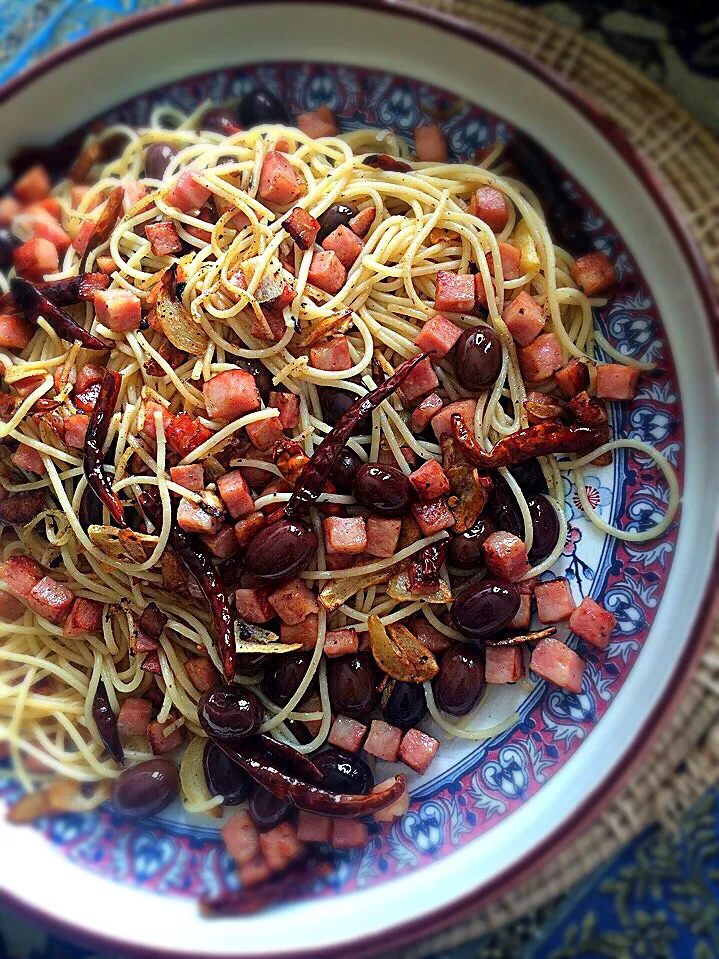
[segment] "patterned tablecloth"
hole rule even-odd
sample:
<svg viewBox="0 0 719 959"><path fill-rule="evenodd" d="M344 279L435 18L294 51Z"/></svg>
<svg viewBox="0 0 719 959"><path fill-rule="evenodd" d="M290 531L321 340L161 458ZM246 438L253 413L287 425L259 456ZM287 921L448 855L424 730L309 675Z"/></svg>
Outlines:
<svg viewBox="0 0 719 959"><path fill-rule="evenodd" d="M569 893L501 930L439 955L433 959L618 959L719 959L719 791L711 791L690 810L675 834L652 827ZM606 44L660 83L711 129L719 133L719 17L716 6L703 0L652 2L645 0L573 0L549 3L523 0L543 13ZM162 5L162 0L0 0L0 83L8 79L45 54L125 15ZM0 959L84 959L94 954L0 911Z"/></svg>

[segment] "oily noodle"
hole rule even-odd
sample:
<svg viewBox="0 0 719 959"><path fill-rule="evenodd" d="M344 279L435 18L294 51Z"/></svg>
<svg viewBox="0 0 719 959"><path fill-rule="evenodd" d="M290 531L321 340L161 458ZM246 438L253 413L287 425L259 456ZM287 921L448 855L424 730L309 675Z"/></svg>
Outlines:
<svg viewBox="0 0 719 959"><path fill-rule="evenodd" d="M65 448L50 429L24 415L38 398L94 357L62 342L43 321L21 357L0 354L8 380L45 376L17 414L0 432L40 453L47 471L40 479L11 470L4 459L0 481L10 491L46 489L48 509L15 538L4 537L1 558L26 552L47 566L78 595L107 604L102 635L65 639L61 629L27 609L16 623L0 623L0 749L9 750L15 771L28 790L48 769L80 782L116 777L119 770L104 754L90 707L99 682L105 683L114 711L125 696L140 695L155 682L164 696L158 718L200 736L196 707L199 696L184 670L183 661L205 648L218 666L207 608L165 590L158 562L168 538L171 488L165 469L166 448L160 415L156 413L157 446L142 439L146 399L198 418L214 435L185 461L207 460L246 424L278 414L267 408L226 425L206 419L201 382L233 365L237 356L261 359L279 383L300 397L299 439L310 455L326 434L317 387L332 384L359 396L374 386L372 357L388 371L416 351L413 339L432 311L437 271L466 272L478 262L488 301L488 319L461 316L462 326L491 324L503 343L504 361L499 381L490 393L478 393L474 430L486 447L527 424L522 404L526 394L513 341L501 317L507 294L525 288L541 303L567 357L585 355L594 348L592 306L570 278L571 257L552 243L537 199L525 186L490 169L500 157L497 149L480 165L414 162L414 175L377 171L361 164L361 155L379 151L407 155L406 145L391 134L368 130L316 141L293 129L265 125L227 138L194 132L198 114L186 119L164 108L146 130L112 127L101 138L124 134L128 142L121 158L93 171L96 182L79 198L67 181L56 189L66 228L73 236L115 185L125 186L125 212L106 245L90 254L86 270L97 269L98 256L111 256L116 265L112 284L145 299L171 258L154 255L141 227L159 214L173 219L192 252L181 259L183 303L207 336L207 350L173 370L157 351L163 338L151 328L119 335L100 326L89 303L72 310L85 327L115 341L108 366L123 374L120 398L107 441L116 451L109 471L123 496L132 499L144 485L158 489L164 516L144 562L129 562L92 542L77 516L86 485L79 453ZM306 186L299 203L316 217L339 199L378 211L363 250L338 295L326 295L307 282L311 253L299 251L282 227L286 212L270 209L256 197L264 153L280 144ZM319 724L309 751L324 742L329 730L330 711L322 649L326 629L352 625L363 631L371 611L394 623L415 613L421 603L397 604L380 584L360 593L332 615L320 617L320 637L305 678L293 699L281 709L261 693L268 717L263 728L284 741L296 744L285 720L304 717ZM527 576L550 569L565 542L564 494L560 469L572 469L587 516L602 530L635 541L660 533L674 517L680 495L672 469L658 453L641 443L618 441L605 448L631 447L655 458L670 484L666 517L652 531L626 533L608 526L587 504L580 468L591 459L559 464L549 456L542 463L562 532L555 552ZM352 438L350 445L364 460L377 458L381 442L408 473L403 446L421 461L439 457L440 446L411 434L396 396L374 413L372 435ZM313 368L302 351L291 352L293 336L347 310L351 315L351 370L336 374ZM153 599L171 619L160 649L161 677L140 670L141 657L127 654L136 615ZM286 332L273 346L258 337L260 282L272 276L291 280L297 297L284 312ZM179 170L191 164L213 197L219 220L216 226L169 206L166 195ZM473 190L490 183L506 194L511 212L506 229L497 236L467 209ZM160 182L143 176L145 149L156 141L170 141L178 151ZM510 240L522 249L522 277L504 280L498 243ZM466 397L449 362L441 362L439 394L448 401ZM79 271L79 256L70 246L57 277L70 277ZM140 739L126 748L130 763L148 758L146 740ZM328 580L323 548L306 580ZM441 726L464 737L483 738L492 730L467 731L439 717ZM231 464L266 468L268 482L279 474L276 466L240 458ZM527 503L511 475L503 471L526 519ZM127 474L133 452L142 460L142 476ZM143 367L152 358L167 375L151 377ZM486 265L489 252L498 273L496 294ZM317 670L319 694L301 702ZM430 608L429 619L450 636L453 632ZM195 798L191 807L209 809L218 803ZM261 505L287 500L284 494L268 494ZM236 285L240 266L248 289ZM347 497L329 498L355 509ZM390 560L378 560L371 569L392 565ZM438 717L429 689L429 709ZM245 677L255 687L260 677Z"/></svg>

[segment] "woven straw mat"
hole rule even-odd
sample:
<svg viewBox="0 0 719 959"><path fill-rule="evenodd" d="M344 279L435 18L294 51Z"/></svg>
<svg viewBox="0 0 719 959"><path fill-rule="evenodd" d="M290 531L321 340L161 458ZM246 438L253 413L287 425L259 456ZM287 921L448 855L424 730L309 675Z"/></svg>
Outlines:
<svg viewBox="0 0 719 959"><path fill-rule="evenodd" d="M689 113L652 81L600 44L527 8L499 0L415 0L418 4L466 18L495 33L567 78L577 89L594 100L656 167L701 249L715 284L719 290L719 143ZM416 959L466 942L556 898L606 860L653 822L672 827L684 811L719 778L719 620L715 625L698 666L671 719L625 787L595 823L529 880L467 921L396 954L396 959Z"/></svg>

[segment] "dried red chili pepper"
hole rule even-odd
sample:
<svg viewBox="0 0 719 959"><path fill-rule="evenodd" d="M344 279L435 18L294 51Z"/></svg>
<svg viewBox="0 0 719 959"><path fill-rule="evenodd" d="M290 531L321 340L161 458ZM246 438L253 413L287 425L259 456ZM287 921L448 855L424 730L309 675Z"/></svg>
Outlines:
<svg viewBox="0 0 719 959"><path fill-rule="evenodd" d="M607 441L608 429L573 425L567 426L550 423L538 424L516 432L499 440L490 453L482 449L460 414L452 414L452 434L465 457L479 469L484 471L511 466L539 456L557 453L584 453L594 450Z"/></svg>
<svg viewBox="0 0 719 959"><path fill-rule="evenodd" d="M104 683L101 679L97 687L92 706L92 716L97 726L100 739L112 757L119 765L124 766L124 752L117 728L117 717L112 710Z"/></svg>
<svg viewBox="0 0 719 959"><path fill-rule="evenodd" d="M90 253L108 240L121 214L125 191L123 186L117 186L110 192L105 206L90 235L80 262L80 272L82 272Z"/></svg>
<svg viewBox="0 0 719 959"><path fill-rule="evenodd" d="M412 591L417 593L428 592L433 592L438 588L440 580L440 570L445 560L447 549L447 543L434 543L424 548L411 563L409 569L409 578Z"/></svg>
<svg viewBox="0 0 719 959"><path fill-rule="evenodd" d="M394 157L386 154L375 154L367 156L363 159L362 163L367 166L387 172L411 172L412 168L409 164Z"/></svg>
<svg viewBox="0 0 719 959"><path fill-rule="evenodd" d="M267 753L279 762L283 762L292 771L305 779L318 783L323 780L323 773L308 757L289 746L274 739L266 734L261 734L259 739Z"/></svg>
<svg viewBox="0 0 719 959"><path fill-rule="evenodd" d="M48 323L61 339L71 343L77 339L85 349L97 350L110 350L113 343L89 333L68 314L56 305L34 286L25 280L19 278L15 278L10 281L11 292L17 305L29 321L36 323L40 316Z"/></svg>
<svg viewBox="0 0 719 959"><path fill-rule="evenodd" d="M397 801L405 790L405 778L401 775L397 775L393 784L380 792L363 795L354 795L335 793L307 783L280 770L270 757L264 754L260 746L251 740L231 744L215 741L230 759L238 764L258 783L280 798L302 810L340 818L354 818L372 814Z"/></svg>
<svg viewBox="0 0 719 959"><path fill-rule="evenodd" d="M154 640L159 640L161 634L168 621L168 616L162 612L155 602L150 602L143 611L138 621L138 629Z"/></svg>
<svg viewBox="0 0 719 959"><path fill-rule="evenodd" d="M568 410L579 424L586 426L600 427L608 425L608 415L604 404L592 397L584 390L572 398L567 405Z"/></svg>
<svg viewBox="0 0 719 959"><path fill-rule="evenodd" d="M39 282L35 284L36 289L56 306L62 307L76 304L82 301L93 301L95 291L108 289L111 281L110 276L99 272L90 272L67 278L43 282Z"/></svg>
<svg viewBox="0 0 719 959"><path fill-rule="evenodd" d="M97 400L90 415L85 440L83 454L83 468L89 486L102 504L106 506L115 522L122 528L126 528L124 509L103 468L103 448L117 401L122 380L120 373L105 370Z"/></svg>
<svg viewBox="0 0 719 959"><path fill-rule="evenodd" d="M196 581L210 607L215 627L215 643L222 665L224 678L227 683L232 682L234 676L236 652L233 615L220 573L213 563L211 555L200 540L184 532L172 518L168 543L186 570ZM147 492L140 495L140 505L158 530L162 524L162 512L159 502Z"/></svg>

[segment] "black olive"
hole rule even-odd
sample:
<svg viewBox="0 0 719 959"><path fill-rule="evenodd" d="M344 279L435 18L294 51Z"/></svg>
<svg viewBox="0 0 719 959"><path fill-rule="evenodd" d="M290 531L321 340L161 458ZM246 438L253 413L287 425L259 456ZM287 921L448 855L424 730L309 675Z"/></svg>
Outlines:
<svg viewBox="0 0 719 959"><path fill-rule="evenodd" d="M498 633L515 617L520 605L520 593L516 585L498 580L483 580L464 589L453 602L452 615L456 628L464 635L477 641Z"/></svg>
<svg viewBox="0 0 719 959"><path fill-rule="evenodd" d="M125 769L115 781L113 787L113 805L120 814L133 818L151 815L160 812L170 804L180 792L180 781L178 772L175 766L167 760L156 758Z"/></svg>
<svg viewBox="0 0 719 959"><path fill-rule="evenodd" d="M386 722L401 729L407 730L417 726L424 716L427 710L424 688L421 684L398 681L394 681L388 685L388 696L383 695L382 713Z"/></svg>
<svg viewBox="0 0 719 959"><path fill-rule="evenodd" d="M370 769L366 762L358 756L331 747L313 757L312 761L323 774L321 786L326 789L333 792L356 795L368 794L374 785L374 778Z"/></svg>
<svg viewBox="0 0 719 959"><path fill-rule="evenodd" d="M347 226L352 218L358 214L358 209L353 203L334 203L326 211L319 216L320 229L317 235L316 242L321 244L326 237L338 227L342 225Z"/></svg>
<svg viewBox="0 0 719 959"><path fill-rule="evenodd" d="M198 704L198 713L200 724L208 735L215 739L230 741L257 733L263 719L263 710L261 702L252 690L238 684L213 689L202 696Z"/></svg>
<svg viewBox="0 0 719 959"><path fill-rule="evenodd" d="M239 114L242 124L248 129L257 125L273 123L284 124L289 124L290 120L289 114L286 108L280 100L266 88L258 88L244 95L239 105Z"/></svg>
<svg viewBox="0 0 719 959"><path fill-rule="evenodd" d="M250 815L260 830L265 831L273 828L286 820L293 814L294 810L290 803L279 799L268 790L257 784L251 793L248 807Z"/></svg>
<svg viewBox="0 0 719 959"><path fill-rule="evenodd" d="M224 799L224 804L230 806L239 805L248 798L253 782L250 776L237 764L230 760L220 747L215 743L208 740L203 753L203 769L209 792L213 796L221 795Z"/></svg>
<svg viewBox="0 0 719 959"><path fill-rule="evenodd" d="M5 271L9 270L13 264L13 251L22 245L22 241L17 237L6 227L0 227L0 270Z"/></svg>

